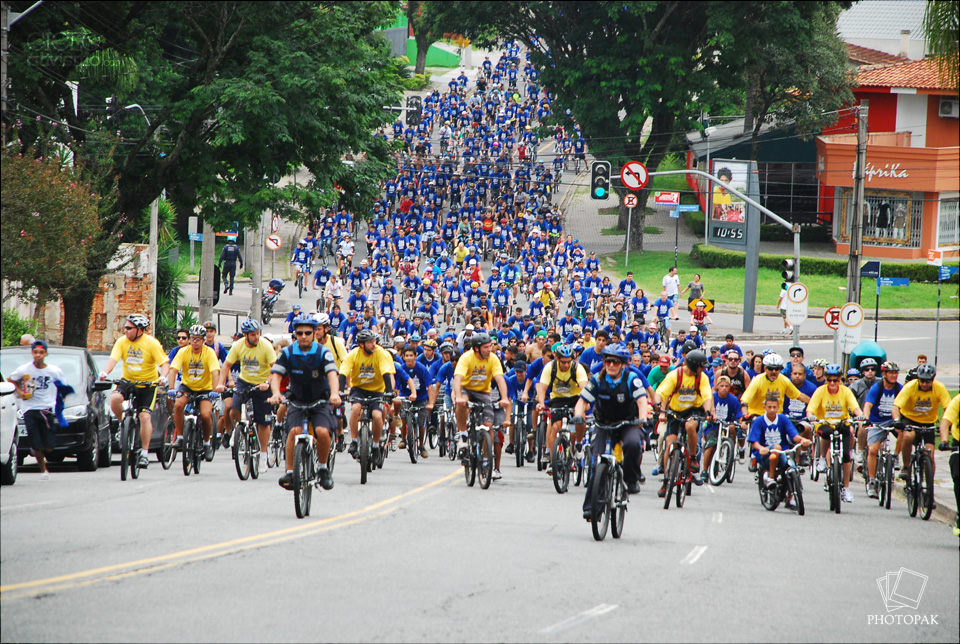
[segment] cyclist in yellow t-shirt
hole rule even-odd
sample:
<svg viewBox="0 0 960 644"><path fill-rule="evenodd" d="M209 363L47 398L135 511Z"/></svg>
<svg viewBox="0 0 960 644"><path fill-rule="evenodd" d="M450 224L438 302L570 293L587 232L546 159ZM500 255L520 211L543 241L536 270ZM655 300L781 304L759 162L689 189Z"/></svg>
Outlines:
<svg viewBox="0 0 960 644"><path fill-rule="evenodd" d="M121 419L123 415L122 405L124 400L130 399L135 408L139 412L141 436L141 447L139 457L139 468L145 468L150 464L147 456L153 431L151 413L155 402L158 371L161 378L166 378L168 371L168 358L159 342L153 337L145 333L150 321L143 314L132 314L125 319L123 329L124 335L116 341L109 358L99 379L104 380L115 367L118 362L123 362L122 377L125 382L120 382L110 399L110 406L116 418Z"/></svg>
<svg viewBox="0 0 960 644"><path fill-rule="evenodd" d="M935 474L936 466L933 452L937 426L937 417L941 407L946 409L950 403L949 392L943 384L935 380L936 370L934 365L927 363L917 366L917 378L905 384L895 399L892 411L893 426L902 431L900 442L905 467L901 470L900 479L907 480L907 466L910 462L914 443L920 439L931 452L931 459ZM920 426L921 430L905 430L905 425Z"/></svg>
<svg viewBox="0 0 960 644"><path fill-rule="evenodd" d="M356 336L357 346L344 359L340 366L339 373L347 378L347 389L349 396L355 399L379 398L385 394L391 395L394 390L394 376L396 369L391 355L384 349L377 345L375 332L363 328ZM372 453L375 462L379 458L380 440L384 422L381 406L378 401L371 408L373 440ZM362 413L362 404L355 401L352 406L349 423L352 440L348 450L352 457L357 454L359 420Z"/></svg>
<svg viewBox="0 0 960 644"><path fill-rule="evenodd" d="M244 337L233 344L221 369L219 383L215 389L216 393L222 393L225 389L227 379L234 364L240 364L240 373L236 381L236 393L232 402L231 415L234 423L241 421L242 410L247 399L252 401L254 418L247 420L257 424L259 439L261 450L260 454L259 471L263 472L267 470L266 448L268 444L270 429L271 406L267 401L270 395L268 380L271 368L276 359L276 354L272 344L261 336L261 325L257 320L247 319L241 325L240 329Z"/></svg>
<svg viewBox="0 0 960 644"><path fill-rule="evenodd" d="M687 433L688 446L691 462L691 475L694 483L700 486L699 463L696 459L698 434L696 421L692 416L702 414L712 421L714 414L713 398L709 379L703 371L707 364L707 357L702 351L694 350L687 353L682 366L669 372L657 388L655 394L655 404L667 405L681 420L671 419L668 424L666 414L660 414L660 425L667 425L663 454L667 454L679 435L680 423L683 422ZM664 498L666 491L665 482L657 493L659 497Z"/></svg>
<svg viewBox="0 0 960 644"><path fill-rule="evenodd" d="M949 461L955 497L956 507L960 507L960 453L955 446L960 440L960 393L948 404L941 421L940 428L940 435L941 441L939 447L941 451L951 450L948 440L948 436L952 435L954 445ZM954 536L960 537L960 515L958 515L952 527Z"/></svg>
<svg viewBox="0 0 960 644"><path fill-rule="evenodd" d="M467 448L466 433L468 428L469 402L484 404L483 417L498 455L501 445L496 443L497 437L493 435L492 430L494 419L493 406L491 400L491 383L495 381L500 393L500 406L507 410L510 405L502 364L497 356L492 354L492 340L488 333L481 331L471 335L472 348L467 348L456 364L452 386L452 396L455 403L459 435L458 446L458 453L462 456Z"/></svg>
<svg viewBox="0 0 960 644"><path fill-rule="evenodd" d="M589 383L589 375L584 367L578 361L574 372L574 350L572 345L557 343L553 347L554 359L544 364L537 387L537 412L542 413L549 407L552 411L546 438L547 448L543 454L547 464L547 473L552 476L552 461L550 456L564 416L572 416L574 408L582 390ZM576 440L574 444L578 451L586 429L585 424L575 425ZM547 389L550 389L550 399L546 401Z"/></svg>
<svg viewBox="0 0 960 644"><path fill-rule="evenodd" d="M771 353L763 357L763 364L764 372L763 377L759 374L751 379L749 384L741 397L745 427L749 427L754 417L764 414L764 404L771 392L776 395L782 404L785 396L794 399L798 399L802 402L809 403L810 397L800 392L787 376L781 373L784 366L783 358L779 354Z"/></svg>
<svg viewBox="0 0 960 644"><path fill-rule="evenodd" d="M849 488L851 468L850 452L852 443L852 433L849 423L835 421L846 421L853 417L862 420L863 414L855 395L846 385L842 384L842 370L839 365L832 364L825 366L826 383L816 390L807 405L807 413L821 422L818 427L821 443L821 454L827 455L830 449L829 439L833 431L841 431L842 443L843 489L841 497L844 502L853 502L853 495ZM818 471L826 472L828 459L822 455L815 465Z"/></svg>
<svg viewBox="0 0 960 644"><path fill-rule="evenodd" d="M181 382L173 412L177 447L182 444L182 434L184 422L184 410L190 399L189 394L199 394L204 396L199 402L199 415L203 432L205 457L208 461L213 458L213 448L211 444L212 426L212 403L209 397L215 382L219 382L220 362L213 349L205 344L206 330L202 325L195 325L189 329L190 344L178 351L169 369L168 377L169 389L173 390L178 373L182 373Z"/></svg>

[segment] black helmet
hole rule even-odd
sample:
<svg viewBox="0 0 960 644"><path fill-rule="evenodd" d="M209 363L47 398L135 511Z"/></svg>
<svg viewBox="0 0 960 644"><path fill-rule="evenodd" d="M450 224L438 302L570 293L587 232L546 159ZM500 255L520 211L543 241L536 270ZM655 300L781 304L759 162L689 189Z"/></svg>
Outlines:
<svg viewBox="0 0 960 644"><path fill-rule="evenodd" d="M696 351L698 347L697 343L692 340L688 340L683 343L681 350L681 353L685 355L693 351Z"/></svg>
<svg viewBox="0 0 960 644"><path fill-rule="evenodd" d="M932 365L928 363L917 366L916 374L917 378L922 381L929 381L934 379L936 375L936 368Z"/></svg>
<svg viewBox="0 0 960 644"><path fill-rule="evenodd" d="M377 336L374 332L369 329L363 329L357 333L356 338L356 342L359 344L371 340L375 340Z"/></svg>
<svg viewBox="0 0 960 644"><path fill-rule="evenodd" d="M692 369L704 368L707 364L707 359L705 354L701 351L697 350L693 350L687 354L684 361L686 365Z"/></svg>
<svg viewBox="0 0 960 644"><path fill-rule="evenodd" d="M485 331L481 331L472 335L473 347L475 349L479 348L483 345L491 342L491 338L489 334Z"/></svg>

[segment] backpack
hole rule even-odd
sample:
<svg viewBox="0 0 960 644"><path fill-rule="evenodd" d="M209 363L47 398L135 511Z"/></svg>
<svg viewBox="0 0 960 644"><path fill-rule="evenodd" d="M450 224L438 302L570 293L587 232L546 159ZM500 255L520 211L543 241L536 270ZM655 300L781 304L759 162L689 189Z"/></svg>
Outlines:
<svg viewBox="0 0 960 644"><path fill-rule="evenodd" d="M570 378L564 382L570 383L575 381L579 366L579 362L578 359L574 358L571 363L570 372ZM556 359L552 360L551 375L550 382L551 380L551 386L556 379L559 369L558 362Z"/></svg>

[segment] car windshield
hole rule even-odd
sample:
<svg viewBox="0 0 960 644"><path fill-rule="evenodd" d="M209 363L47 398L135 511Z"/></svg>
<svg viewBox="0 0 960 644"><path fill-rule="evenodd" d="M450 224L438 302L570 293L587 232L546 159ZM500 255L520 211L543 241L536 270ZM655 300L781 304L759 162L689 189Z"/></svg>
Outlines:
<svg viewBox="0 0 960 644"><path fill-rule="evenodd" d="M82 365L82 353L61 353L53 349L48 355L45 360L47 364L57 366L63 371L65 378L65 383L73 387L77 393L67 396L64 402L65 406L85 404L86 383L81 381L84 371ZM2 351L0 355L0 371L6 374L12 373L16 368L33 360L28 351Z"/></svg>

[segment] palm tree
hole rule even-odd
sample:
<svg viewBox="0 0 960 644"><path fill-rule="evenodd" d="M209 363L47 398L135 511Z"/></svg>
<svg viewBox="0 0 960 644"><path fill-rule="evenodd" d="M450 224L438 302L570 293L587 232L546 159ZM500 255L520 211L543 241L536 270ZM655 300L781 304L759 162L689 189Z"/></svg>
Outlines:
<svg viewBox="0 0 960 644"><path fill-rule="evenodd" d="M938 60L940 77L942 84L957 91L958 86L958 67L960 67L960 45L957 40L960 35L960 4L954 0L928 0L925 11L923 27L928 49L930 55Z"/></svg>

